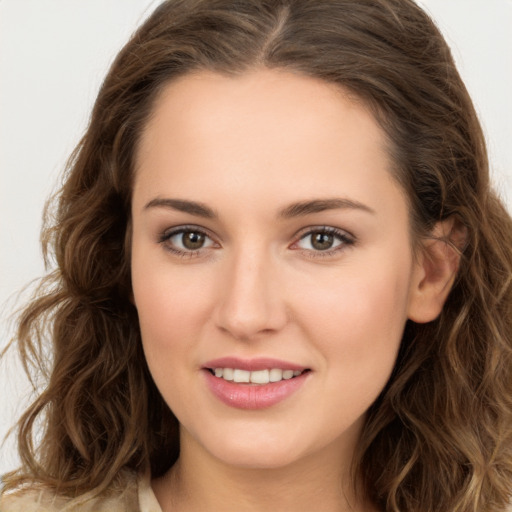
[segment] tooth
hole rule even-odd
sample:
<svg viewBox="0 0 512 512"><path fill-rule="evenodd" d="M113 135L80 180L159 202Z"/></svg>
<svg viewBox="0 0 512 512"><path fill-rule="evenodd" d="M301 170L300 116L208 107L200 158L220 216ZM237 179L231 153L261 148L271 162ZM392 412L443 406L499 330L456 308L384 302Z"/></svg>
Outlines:
<svg viewBox="0 0 512 512"><path fill-rule="evenodd" d="M277 382L281 380L282 380L283 375L283 371L280 369L271 369L269 372L269 381L272 382Z"/></svg>
<svg viewBox="0 0 512 512"><path fill-rule="evenodd" d="M250 381L250 374L251 372L244 370L239 369L235 369L234 371L233 378L234 382L243 383L249 383Z"/></svg>
<svg viewBox="0 0 512 512"><path fill-rule="evenodd" d="M293 370L283 370L283 379L291 379L293 376Z"/></svg>
<svg viewBox="0 0 512 512"><path fill-rule="evenodd" d="M223 368L223 378L228 381L232 381L234 377L234 370L231 368Z"/></svg>
<svg viewBox="0 0 512 512"><path fill-rule="evenodd" d="M269 370L262 370L258 371L252 371L250 375L250 382L258 384L265 384L269 383Z"/></svg>
<svg viewBox="0 0 512 512"><path fill-rule="evenodd" d="M215 376L218 377L223 377L223 369L221 368L215 368L214 371Z"/></svg>
<svg viewBox="0 0 512 512"><path fill-rule="evenodd" d="M293 375L294 377L298 376L303 372L299 370L295 370L294 372L293 370Z"/></svg>

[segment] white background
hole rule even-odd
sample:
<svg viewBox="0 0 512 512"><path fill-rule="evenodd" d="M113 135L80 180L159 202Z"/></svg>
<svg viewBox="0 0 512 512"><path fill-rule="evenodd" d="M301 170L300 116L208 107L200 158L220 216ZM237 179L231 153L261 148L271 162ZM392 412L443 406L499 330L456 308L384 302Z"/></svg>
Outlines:
<svg viewBox="0 0 512 512"><path fill-rule="evenodd" d="M129 35L157 4L159 0L0 0L0 351L6 345L13 328L8 318L24 300L16 297L21 288L44 272L39 244L42 211L46 197L55 189L66 159L83 133L96 93L110 63ZM495 185L512 209L512 135L512 0L421 0L421 4L429 11L445 34L479 112L488 141ZM0 440L20 414L29 397L29 388L14 354L9 352L0 362ZM14 467L17 461L13 440L9 439L0 449L0 474Z"/></svg>

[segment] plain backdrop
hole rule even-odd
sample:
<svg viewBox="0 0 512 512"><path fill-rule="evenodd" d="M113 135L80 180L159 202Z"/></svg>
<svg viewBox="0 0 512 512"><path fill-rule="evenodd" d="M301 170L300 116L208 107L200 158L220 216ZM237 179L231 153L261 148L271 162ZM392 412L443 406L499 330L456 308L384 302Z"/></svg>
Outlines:
<svg viewBox="0 0 512 512"><path fill-rule="evenodd" d="M41 214L46 198L56 187L66 160L85 129L91 107L100 84L113 58L132 32L159 2L155 0L0 0L0 352L13 332L10 316L26 295L17 295L25 285L44 273L39 242ZM481 118L488 142L495 185L512 210L512 33L512 0L421 0L420 4L432 15L446 36ZM0 362L0 439L4 436L31 398L30 388L13 351L9 351ZM17 459L12 436L0 448L0 474L16 466Z"/></svg>

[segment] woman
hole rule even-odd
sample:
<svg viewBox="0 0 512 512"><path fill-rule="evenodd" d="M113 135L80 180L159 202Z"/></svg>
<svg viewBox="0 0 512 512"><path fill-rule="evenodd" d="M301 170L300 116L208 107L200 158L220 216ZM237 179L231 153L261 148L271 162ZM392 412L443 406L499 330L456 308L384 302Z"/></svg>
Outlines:
<svg viewBox="0 0 512 512"><path fill-rule="evenodd" d="M52 341L53 359L47 387L18 423L23 468L5 477L3 510L257 510L504 511L509 500L511 471L511 305L512 232L510 217L490 188L484 140L474 109L441 35L424 12L410 0L247 0L171 0L162 4L119 53L99 93L87 133L75 153L44 239L58 265L20 319L18 341L24 357L42 363L46 329ZM32 430L43 417L45 432L38 447L32 447Z"/></svg>

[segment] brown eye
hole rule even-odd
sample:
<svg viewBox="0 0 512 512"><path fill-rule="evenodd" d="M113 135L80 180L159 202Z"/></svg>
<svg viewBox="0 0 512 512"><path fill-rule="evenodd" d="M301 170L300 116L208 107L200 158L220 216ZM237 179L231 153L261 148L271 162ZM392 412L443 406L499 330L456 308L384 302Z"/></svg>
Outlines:
<svg viewBox="0 0 512 512"><path fill-rule="evenodd" d="M198 229L188 229L183 228L164 233L160 239L160 242L169 250L176 253L186 254L190 254L215 246L215 243L209 236Z"/></svg>
<svg viewBox="0 0 512 512"><path fill-rule="evenodd" d="M333 245L335 240L333 234L327 233L318 232L310 235L311 237L311 244L314 249L322 251L330 249Z"/></svg>
<svg viewBox="0 0 512 512"><path fill-rule="evenodd" d="M182 234L182 244L186 249L191 250L197 250L202 248L205 242L205 235L201 233L192 231L187 231Z"/></svg>
<svg viewBox="0 0 512 512"><path fill-rule="evenodd" d="M326 226L326 227L316 229L312 229L301 237L299 241L295 244L295 248L306 250L312 253L324 252L328 253L336 251L350 245L354 245L354 239L347 233L338 229Z"/></svg>

